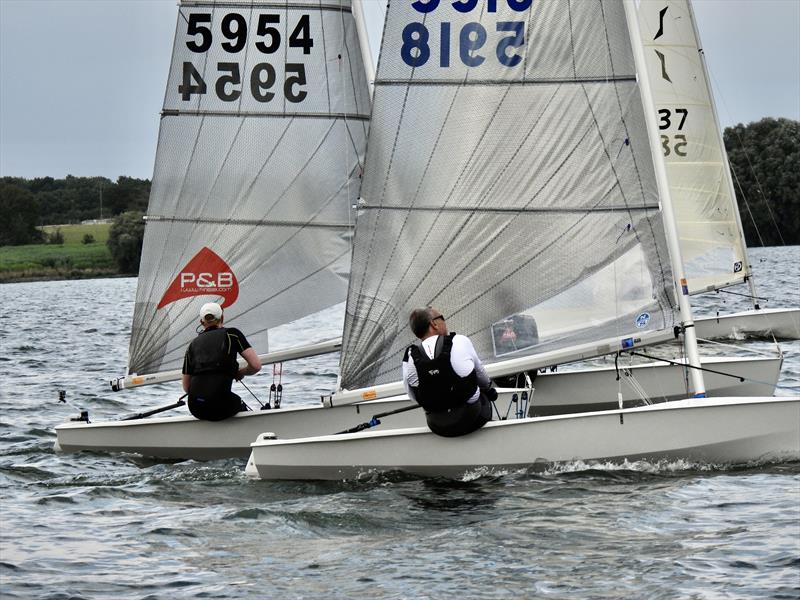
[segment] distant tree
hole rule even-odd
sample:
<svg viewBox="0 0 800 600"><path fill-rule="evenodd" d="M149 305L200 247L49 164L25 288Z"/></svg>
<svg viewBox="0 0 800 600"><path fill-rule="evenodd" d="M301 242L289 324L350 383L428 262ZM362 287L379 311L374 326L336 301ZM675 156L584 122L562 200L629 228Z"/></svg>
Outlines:
<svg viewBox="0 0 800 600"><path fill-rule="evenodd" d="M792 245L800 244L800 122L788 119L765 118L757 122L725 128L724 139L733 176L742 223L747 243L751 246Z"/></svg>
<svg viewBox="0 0 800 600"><path fill-rule="evenodd" d="M138 274L143 241L145 224L143 218L144 214L138 211L124 212L116 218L110 229L107 244L114 259L121 273L130 274Z"/></svg>
<svg viewBox="0 0 800 600"><path fill-rule="evenodd" d="M95 242L95 239L93 235L89 233L88 233L83 236L82 240L82 244L86 245L91 244Z"/></svg>
<svg viewBox="0 0 800 600"><path fill-rule="evenodd" d="M110 185L104 192L104 201L109 211L109 214L120 214L127 211L144 211L146 210L149 197L150 185L149 181L132 178L130 177L120 176L115 184Z"/></svg>
<svg viewBox="0 0 800 600"><path fill-rule="evenodd" d="M64 237L59 227L47 236L47 243L55 245L64 245Z"/></svg>
<svg viewBox="0 0 800 600"><path fill-rule="evenodd" d="M12 178L5 178L0 184L0 214L4 215L0 221L0 245L19 245L37 243L41 243L43 239L42 234L36 227L39 220L39 204L31 192L13 183L7 182Z"/></svg>

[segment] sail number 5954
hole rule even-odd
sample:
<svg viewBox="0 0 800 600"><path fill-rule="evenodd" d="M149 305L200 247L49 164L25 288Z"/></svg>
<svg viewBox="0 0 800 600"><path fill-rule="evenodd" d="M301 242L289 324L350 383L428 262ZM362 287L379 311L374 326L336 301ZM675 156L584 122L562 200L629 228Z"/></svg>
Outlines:
<svg viewBox="0 0 800 600"><path fill-rule="evenodd" d="M276 95L274 89L277 82L276 68L268 55L273 55L280 49L283 41L280 26L281 14L258 14L255 28L251 33L258 38L254 45L257 51L266 56L246 73L242 74L242 65L231 55L232 60L217 62L213 82L207 82L208 70L201 74L192 61L183 61L181 82L178 87L182 100L189 101L194 94L202 95L207 93L209 83L213 83L213 90L220 101L231 102L238 100L243 94L243 74L249 84L250 95L258 102L270 102ZM242 52L248 45L248 21L242 14L230 13L221 17L219 31L222 40L219 45L222 50L232 55ZM193 13L188 15L186 47L193 53L204 54L213 46L216 37L211 27L212 15L207 13ZM286 100L293 103L302 102L308 95L304 88L307 82L305 65L302 61L284 64L285 77L281 87ZM314 40L310 32L310 16L306 14L299 16L287 40L287 47L301 49L304 55L309 54L314 46Z"/></svg>

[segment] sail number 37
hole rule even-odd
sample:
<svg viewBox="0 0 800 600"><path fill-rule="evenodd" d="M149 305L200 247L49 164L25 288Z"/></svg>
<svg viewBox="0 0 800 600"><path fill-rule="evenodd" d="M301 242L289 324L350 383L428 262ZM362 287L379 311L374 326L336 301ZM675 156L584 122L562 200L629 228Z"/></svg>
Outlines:
<svg viewBox="0 0 800 600"><path fill-rule="evenodd" d="M249 81L249 89L252 96L258 102L270 102L276 95L277 74L274 65L265 59L281 49L282 39L279 14L258 14L254 34L259 39L255 43L255 49L264 56L264 60L255 64L245 76ZM232 102L238 100L242 96L243 75L240 63L232 60L216 62L216 79L213 83L216 95L221 101ZM239 13L228 13L220 21L221 47L224 52L234 55L243 51L248 45L248 20ZM211 26L212 14L194 13L188 15L186 47L193 53L205 54L214 44L214 33ZM305 63L288 63L284 65L285 78L281 87L286 100L293 103L300 103L307 97ZM183 61L182 83L177 87L183 101L190 101L193 94L206 95L208 88L207 81L191 61ZM304 55L310 54L314 41L310 34L310 15L300 15L287 39L288 48L301 48Z"/></svg>
<svg viewBox="0 0 800 600"><path fill-rule="evenodd" d="M659 130L664 131L669 129L675 126L678 131L682 131L688 115L688 109L684 108L675 108L671 110L666 108L658 109L659 122L658 120ZM669 135L661 134L661 139L664 156L666 157L673 153L678 156L683 157L687 156L685 149L687 145L686 135L682 134L675 134L670 137Z"/></svg>

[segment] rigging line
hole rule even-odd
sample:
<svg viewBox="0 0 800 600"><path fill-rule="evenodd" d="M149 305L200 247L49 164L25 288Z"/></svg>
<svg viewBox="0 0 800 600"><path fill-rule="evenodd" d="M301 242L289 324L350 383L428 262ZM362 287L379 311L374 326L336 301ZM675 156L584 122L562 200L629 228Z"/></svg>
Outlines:
<svg viewBox="0 0 800 600"><path fill-rule="evenodd" d="M761 300L765 302L769 302L769 298L745 293L736 292L722 288L715 289L715 293L725 293L738 296L756 300Z"/></svg>
<svg viewBox="0 0 800 600"><path fill-rule="evenodd" d="M265 408L265 404L261 402L261 401L244 382L242 379L239 379L238 382L252 395L254 399L258 402L262 409Z"/></svg>
<svg viewBox="0 0 800 600"><path fill-rule="evenodd" d="M747 149L741 137L735 127L730 128L738 141L751 173L756 181L757 189L764 201L766 207L776 231L781 241L782 245L786 245L781 232L780 228L775 220L769 201L763 192L763 188L761 184L756 171L753 166ZM753 224L759 237L762 247L765 247L759 231L744 195L744 191L732 164L730 164L731 171L733 171L738 185L746 204ZM713 80L714 85L721 91L720 86L706 62L706 69ZM722 93L717 96L722 100L722 104L725 106L726 112L730 113ZM721 150L726 151L725 147Z"/></svg>
<svg viewBox="0 0 800 600"><path fill-rule="evenodd" d="M320 15L320 26L322 38L322 45L323 63L325 71L325 88L328 110L330 113L331 107L330 75L328 63L327 48L325 30L325 20L324 16ZM320 7L323 0L319 0ZM342 20L344 14L340 13ZM341 2L339 2L340 6Z"/></svg>
<svg viewBox="0 0 800 600"><path fill-rule="evenodd" d="M754 216L749 202L742 185L738 177L738 174L733 165L730 165L731 171L746 207L749 217L760 243L761 247L765 247L765 244L759 228ZM781 235L779 229L778 231L779 236Z"/></svg>
<svg viewBox="0 0 800 600"><path fill-rule="evenodd" d="M689 368L737 379L742 383L746 381L750 381L758 383L765 383L738 375L727 373L701 366L697 366L660 357L646 354L641 352L630 351L629 354L640 357L663 362L676 366L688 369Z"/></svg>

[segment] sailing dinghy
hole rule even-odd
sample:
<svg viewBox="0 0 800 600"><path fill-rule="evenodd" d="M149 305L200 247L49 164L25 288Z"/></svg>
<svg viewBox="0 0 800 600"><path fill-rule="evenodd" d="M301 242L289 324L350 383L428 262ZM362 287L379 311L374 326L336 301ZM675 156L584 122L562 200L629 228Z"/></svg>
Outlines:
<svg viewBox="0 0 800 600"><path fill-rule="evenodd" d="M366 62L372 59L362 47L350 2L322 3L304 0L281 5L265 0L232 1L186 0L179 5L175 39L162 116L134 310L128 362L129 376L112 383L118 389L179 378L186 345L195 337L200 305L213 300L224 306L226 322L241 329L264 359L276 361L338 351L339 341L333 340L269 354L268 330L314 314L345 301L349 271L353 222L350 214L357 197L366 144L370 107Z"/></svg>
<svg viewBox="0 0 800 600"><path fill-rule="evenodd" d="M248 121L260 116L256 110L270 106L262 103L245 114L216 114L220 98L209 100L199 93L188 95L200 107L193 112L186 109L180 87L186 85L186 77L208 79L207 74L195 75L191 70L201 55L207 30L220 32L219 42L231 45L232 41L258 55L252 47L264 38L244 43L238 39L248 29L236 30L243 18L266 22L277 19L288 24L297 21L296 42L307 45L306 34L313 41L318 31L326 30L328 39L334 38L348 50L342 63L351 65L355 73L339 75L343 81L329 80L313 89L354 89L352 105L340 107L346 123L348 111L361 117L345 124L349 127L362 128L367 84L360 74L363 67L371 80L370 57L363 55L363 35L354 36L353 27L361 34L358 3L353 2L352 21L345 2L342 13L346 18L342 25L327 23L317 29L316 11L277 12L263 4L219 7L209 11L208 3L184 2L181 7L174 58L165 106L150 213L131 346L131 371L138 372L174 367L191 335L191 327L179 319L194 319L187 290L176 293L173 276L153 280L162 269L179 270L181 259L175 259L172 248L162 256L152 248L164 248L165 240L175 235L183 243L196 234L202 240L211 219L198 218L192 222L193 208L182 210L180 206L194 206L165 195L202 186L205 171L187 171L180 182L174 181L174 161L188 168L196 158L173 155L174 136L183 129L175 119L184 118L193 126L202 119L213 117L221 118L217 128L241 129L253 126ZM219 427L200 422L188 415L118 421L64 423L57 428L56 449L67 451L89 450L134 452L155 457L204 459L249 455L249 443L262 431L272 431L283 437L318 435L346 428L364 415L389 411L411 405L407 398L397 396L403 393L402 386L396 385L377 393L371 388L348 394L361 403L372 398L391 396L393 400L354 409L337 405L348 401L347 394L339 394L332 409L312 411L309 406L243 413ZM510 410L514 391L501 394L498 414L518 414L543 415L613 407L617 402L619 370L608 368L541 374L526 390L516 390L519 398L524 391L529 399L525 411L520 411L521 401ZM764 358L725 358L704 360L705 366L713 370L707 378L707 389L718 395L771 395L778 379L782 362L780 357ZM651 397L656 401L678 399L686 394L685 368L679 364L669 365L628 365L623 370L623 380L632 383L621 390L623 406L637 406ZM258 318L258 325L252 325L253 331L265 333L259 347L266 347L266 325L301 315L325 302L317 297L318 304L309 308L306 282L301 271L283 290L274 290L265 297L248 287L248 299L260 298L262 303L243 312ZM239 152L259 153L234 136L230 153L214 168L219 195L232 198L239 189L249 190L256 207L264 190L251 184L259 178L252 173L245 175L229 157ZM763 316L768 311L762 310L760 315L756 313L699 319L696 323L700 337L713 338L765 330ZM249 246L253 254L269 257L258 269L270 289L285 277L283 260L275 257L276 250L284 256L284 247L269 242L273 238L260 236L261 246L245 235L244 245ZM261 355L263 362L275 362L339 350L340 339ZM547 309L559 303L539 304L537 315L543 336L563 335L575 321L575 313L567 313L567 328L559 324L560 316ZM180 379L180 369L145 375L130 375L111 382L114 389L125 389ZM266 155L258 175L265 180L276 162L286 160L285 152L294 157L289 135L282 138ZM330 201L329 187L348 188L347 200L336 205L342 207L354 201L352 178L340 177L325 188L311 187L325 201ZM410 412L383 421L379 427L383 429L425 424L420 412ZM289 131L304 119L301 113L292 115L281 125L280 116L266 111L261 117ZM307 177L313 178L312 186L318 186L320 177L312 163L301 172L291 174L295 188ZM236 239L237 226L246 225L231 217L228 221L216 220L225 238ZM306 236L316 232L325 243L329 243L331 231L313 227L313 213ZM269 231L269 227L288 228L289 222L272 222L263 217L258 223L259 230ZM321 155L339 143L346 149L348 144L332 134L319 151ZM288 246L288 251L303 261L313 261L300 245ZM539 366L558 364L562 356L543 353ZM225 289L195 287L191 292L213 294L218 290L226 302ZM200 274L184 269L179 276L188 281L202 278ZM195 135L200 148L209 143L201 128ZM322 272L328 279L329 302L338 298L331 285L329 272ZM316 110L317 104L309 106L306 97L294 107ZM310 15L309 34L301 26L305 13ZM167 219L162 217L174 203L176 216ZM220 52L212 40L205 53ZM744 326L728 324L745 318L750 320ZM354 163L349 163L338 171L350 173ZM295 201L292 193L284 193L287 204ZM584 390L595 391L594 398L584 398ZM168 290L178 299L165 303ZM336 33L336 26L345 27L347 34ZM314 286L321 282L316 272L306 277L316 277ZM211 202L211 194L206 194L203 207ZM186 340L172 341L173 332ZM355 50L357 39L361 40L360 54ZM324 54L331 57L333 50L326 46ZM314 60L314 49L311 45L311 56L303 60ZM182 191L177 196L191 196L190 191ZM176 233L168 227L186 227ZM575 359L575 354L565 354L564 359ZM233 301L227 314L235 314ZM303 206L316 210L310 201ZM353 137L362 140L359 129ZM154 273L149 264L158 263ZM189 36L189 22L195 35ZM589 351L585 356L595 356L597 352ZM329 70L319 69L327 78ZM766 328L774 332L772 321ZM237 177L245 180L237 186ZM367 67L360 66L359 56ZM494 343L503 352L502 344ZM605 293L599 288L593 293Z"/></svg>
<svg viewBox="0 0 800 600"><path fill-rule="evenodd" d="M539 363L541 353L573 351L579 359L591 351L612 353L662 341L664 331L681 328L690 364L700 365L687 281L662 151L662 145L685 141L677 133L659 133L651 87L646 76L649 59L640 40L636 10L632 1L538 2L523 0L455 4L433 1L389 5L376 81L365 177L361 192L341 358L341 382L344 389L389 385L411 340L404 321L414 306L434 305L446 312L450 329L469 335L491 373L514 372ZM425 427L288 439L266 432L253 445L247 473L266 479L342 479L376 471L401 470L425 475L458 476L479 468L506 469L576 460L681 459L720 463L800 459L800 397L708 398L702 371L690 369L692 398L633 408L494 421L462 438L439 438ZM527 343L510 350L498 342L498 334L523 326L540 309L557 307L574 317L554 335L528 336ZM685 0L643 2L641 10L680 12L685 18L660 22L666 35L692 24L691 10ZM700 149L687 141L681 148L688 163ZM694 106L687 106L687 118L696 118Z"/></svg>

